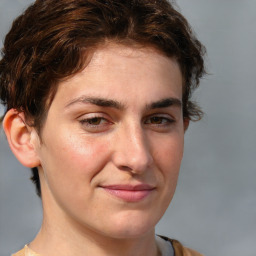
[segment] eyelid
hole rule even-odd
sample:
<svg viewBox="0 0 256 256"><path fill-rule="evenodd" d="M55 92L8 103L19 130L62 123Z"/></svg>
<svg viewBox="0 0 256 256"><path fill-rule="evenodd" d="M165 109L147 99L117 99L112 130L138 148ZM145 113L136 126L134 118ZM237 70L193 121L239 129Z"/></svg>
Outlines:
<svg viewBox="0 0 256 256"><path fill-rule="evenodd" d="M158 113L160 114L153 114L148 116L144 121L145 129L148 129L158 133L167 133L171 132L176 123L176 119L170 115L168 114L162 114ZM158 118L161 120L153 120L153 118Z"/></svg>
<svg viewBox="0 0 256 256"><path fill-rule="evenodd" d="M87 114L81 115L79 118L79 122L84 122L94 119L98 119L96 118L104 120L108 122L112 122L108 119L110 118L105 115L106 114L100 113L89 113Z"/></svg>
<svg viewBox="0 0 256 256"><path fill-rule="evenodd" d="M90 133L98 133L107 131L113 123L107 115L103 113L89 113L87 114L81 115L79 119L78 120L84 130ZM99 119L100 122L96 124L91 123L89 123L95 121L92 119Z"/></svg>
<svg viewBox="0 0 256 256"><path fill-rule="evenodd" d="M157 117L160 118L167 120L169 120L171 122L175 122L176 120L174 117L169 114L163 113L154 113L156 114L152 114L146 117L145 120L145 121L150 119L151 118Z"/></svg>
<svg viewBox="0 0 256 256"><path fill-rule="evenodd" d="M96 117L92 117L81 119L80 122L82 123L86 123L86 121L89 125L94 126L99 126L97 125L89 124L89 121L93 121L93 119L106 120L104 121L108 122L106 118L95 116Z"/></svg>
<svg viewBox="0 0 256 256"><path fill-rule="evenodd" d="M100 117L105 118L107 115L103 112L87 112L89 113L84 113L79 115L77 118L80 119L80 118L82 119L86 119L95 117L99 117L100 119Z"/></svg>

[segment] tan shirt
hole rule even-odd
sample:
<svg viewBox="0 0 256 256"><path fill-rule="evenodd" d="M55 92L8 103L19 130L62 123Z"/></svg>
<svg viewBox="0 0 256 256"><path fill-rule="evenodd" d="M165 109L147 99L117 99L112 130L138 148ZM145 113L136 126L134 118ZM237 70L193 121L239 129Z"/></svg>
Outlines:
<svg viewBox="0 0 256 256"><path fill-rule="evenodd" d="M203 255L191 249L184 247L181 243L176 240L170 239L165 237L161 237L164 239L171 242L173 247L175 256L203 256ZM16 253L11 256L40 256L40 255L34 252L26 245L23 249Z"/></svg>

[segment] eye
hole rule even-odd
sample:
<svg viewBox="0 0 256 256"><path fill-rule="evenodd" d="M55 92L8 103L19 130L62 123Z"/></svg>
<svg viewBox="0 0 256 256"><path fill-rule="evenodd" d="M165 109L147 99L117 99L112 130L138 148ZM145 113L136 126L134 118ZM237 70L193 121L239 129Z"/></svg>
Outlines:
<svg viewBox="0 0 256 256"><path fill-rule="evenodd" d="M104 117L100 116L91 116L93 117L87 116L89 117L84 117L83 119L79 120L80 124L82 125L83 129L89 132L102 132L107 130L111 124L113 123Z"/></svg>
<svg viewBox="0 0 256 256"><path fill-rule="evenodd" d="M103 121L104 123L104 119L100 117L95 117L93 118L92 118L81 120L82 123L86 123L90 125L100 125Z"/></svg>
<svg viewBox="0 0 256 256"><path fill-rule="evenodd" d="M144 124L150 129L157 132L167 132L171 131L172 128L175 122L175 118L174 120L170 115L164 114L160 114L158 115L154 115L150 116L145 119Z"/></svg>
<svg viewBox="0 0 256 256"><path fill-rule="evenodd" d="M145 124L160 125L168 125L174 122L174 120L173 119L168 117L168 118L164 116L151 116L153 117L149 117L145 122Z"/></svg>
<svg viewBox="0 0 256 256"><path fill-rule="evenodd" d="M166 122L167 121L166 118L161 117L157 116L152 117L150 119L150 123L153 124L161 124Z"/></svg>

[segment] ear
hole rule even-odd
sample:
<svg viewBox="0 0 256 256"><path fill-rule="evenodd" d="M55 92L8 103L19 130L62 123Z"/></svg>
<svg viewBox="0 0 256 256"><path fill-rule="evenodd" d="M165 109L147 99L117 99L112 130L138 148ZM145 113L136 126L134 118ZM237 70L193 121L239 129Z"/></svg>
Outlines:
<svg viewBox="0 0 256 256"><path fill-rule="evenodd" d="M3 127L10 147L12 151L18 160L25 166L31 168L39 166L40 162L38 157L36 151L37 146L39 146L40 142L38 135L35 129L26 124L25 117L23 112L19 112L14 109L10 109L6 114L3 121Z"/></svg>
<svg viewBox="0 0 256 256"><path fill-rule="evenodd" d="M188 118L184 118L183 121L184 131L185 133L187 129L188 129L190 121Z"/></svg>

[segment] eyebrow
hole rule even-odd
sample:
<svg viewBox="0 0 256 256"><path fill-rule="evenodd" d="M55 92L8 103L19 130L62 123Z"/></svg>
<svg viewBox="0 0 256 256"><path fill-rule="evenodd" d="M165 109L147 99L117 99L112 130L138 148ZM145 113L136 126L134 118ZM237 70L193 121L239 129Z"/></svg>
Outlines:
<svg viewBox="0 0 256 256"><path fill-rule="evenodd" d="M82 96L75 99L68 103L65 107L66 108L77 103L81 103L85 104L87 103L103 107L108 107L117 109L121 110L125 109L125 105L120 102L115 100L102 98ZM150 104L146 105L146 109L150 110L155 109L162 108L166 108L172 106L176 106L181 107L183 102L179 99L170 97L172 98L167 98L159 100L160 101L153 102Z"/></svg>
<svg viewBox="0 0 256 256"><path fill-rule="evenodd" d="M160 100L152 103L146 106L148 107L145 108L149 109L151 109L166 108L172 106L182 107L182 101L180 99L176 98L167 98Z"/></svg>
<svg viewBox="0 0 256 256"><path fill-rule="evenodd" d="M123 109L125 108L123 104L115 100L101 98L93 97L82 96L75 99L68 103L65 107L68 107L77 103L84 103L84 104L88 103L99 106L103 107L107 107L119 109Z"/></svg>

